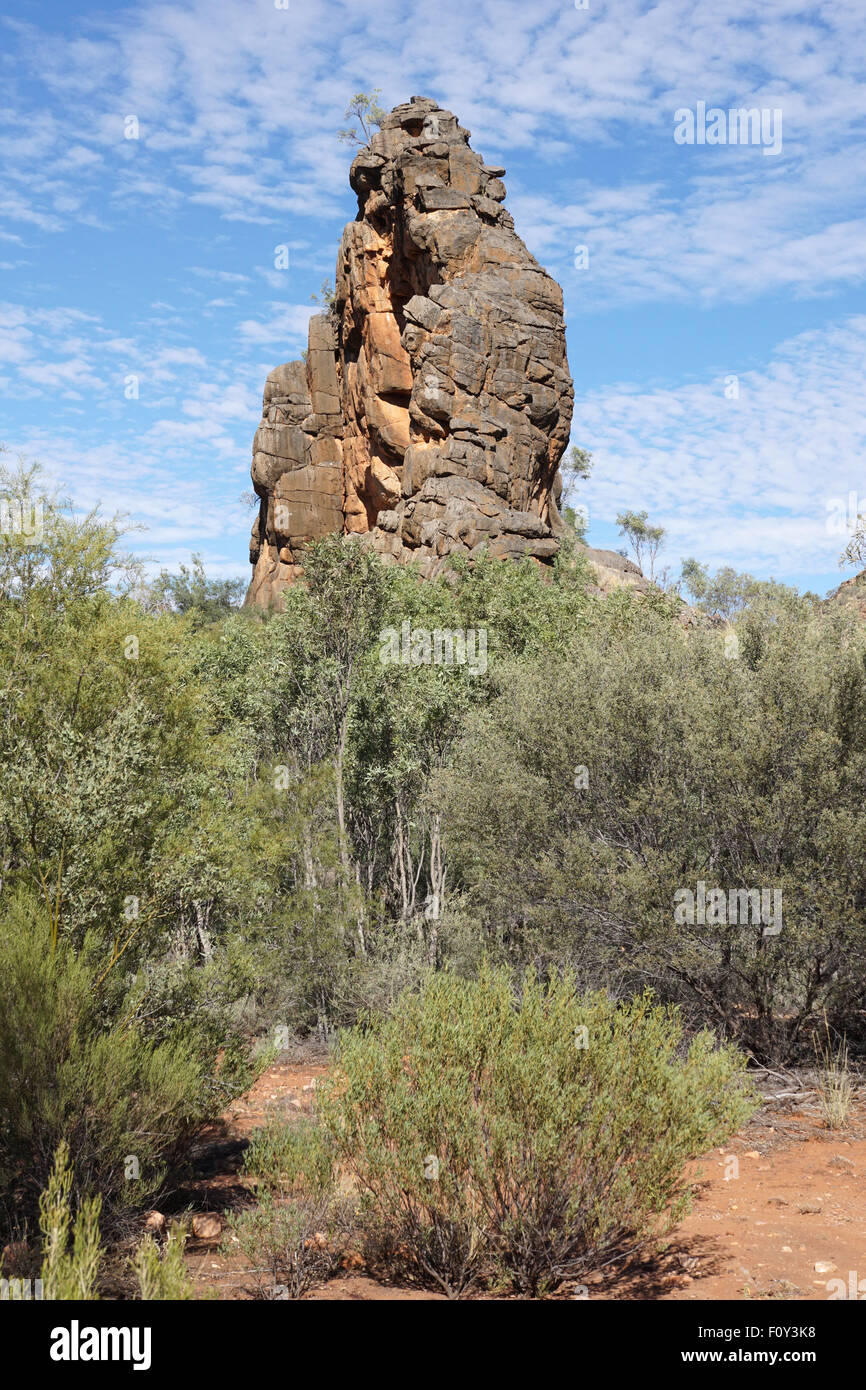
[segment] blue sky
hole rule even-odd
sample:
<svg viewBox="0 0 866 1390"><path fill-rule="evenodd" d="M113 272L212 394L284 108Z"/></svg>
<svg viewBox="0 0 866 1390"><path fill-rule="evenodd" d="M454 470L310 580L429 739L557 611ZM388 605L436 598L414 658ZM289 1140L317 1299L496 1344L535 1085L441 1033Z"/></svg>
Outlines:
<svg viewBox="0 0 866 1390"><path fill-rule="evenodd" d="M247 575L249 460L266 373L302 351L313 292L333 273L338 236L357 208L346 177L351 153L335 136L352 92L380 87L387 107L418 93L455 111L487 162L502 164L518 233L564 288L575 407L572 439L593 452L596 470L579 495L589 508L591 543L620 546L613 518L624 508L643 508L669 531L663 561L676 570L686 554L826 592L847 575L836 562L848 539L838 513L865 508L866 184L864 173L866 6L862 0L658 0L519 0L411 0L197 0L81 5L72 0L5 0L0 37L0 441L42 463L80 506L125 512L138 526L132 548L171 568L198 549L212 573ZM703 101L715 108L756 107L782 111L782 146L677 144L674 113ZM290 247L289 269L274 268L278 245ZM587 246L588 266L576 268L575 247ZM138 120L139 139L125 138L130 115Z"/></svg>

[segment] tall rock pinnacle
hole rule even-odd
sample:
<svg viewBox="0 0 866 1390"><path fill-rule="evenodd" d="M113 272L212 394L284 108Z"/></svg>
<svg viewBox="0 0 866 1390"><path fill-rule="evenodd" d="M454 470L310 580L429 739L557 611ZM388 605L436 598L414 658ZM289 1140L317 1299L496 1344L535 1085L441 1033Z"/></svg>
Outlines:
<svg viewBox="0 0 866 1390"><path fill-rule="evenodd" d="M344 229L337 265L336 295L328 313L311 318L306 359L276 368L266 380L262 420L254 440L252 480L261 505L251 538L252 580L247 601L264 607L279 603L280 592L302 572L304 549L312 540L333 532L356 535L390 562L417 562L424 576L433 576L451 553L475 556L483 545L495 556L550 562L558 550L558 465L569 439L574 391L567 363L561 289L527 251L504 204L503 169L485 165L454 115L428 99L416 97L394 109L351 166L350 181L358 196L358 217Z"/></svg>

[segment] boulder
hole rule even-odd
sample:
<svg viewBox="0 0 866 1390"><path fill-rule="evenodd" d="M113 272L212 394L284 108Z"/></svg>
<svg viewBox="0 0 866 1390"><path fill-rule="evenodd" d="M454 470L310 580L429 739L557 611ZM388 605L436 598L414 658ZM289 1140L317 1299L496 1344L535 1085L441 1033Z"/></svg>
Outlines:
<svg viewBox="0 0 866 1390"><path fill-rule="evenodd" d="M220 1215L215 1213L201 1213L193 1216L191 1227L193 1236L204 1241L212 1241L220 1238L222 1231L222 1219Z"/></svg>
<svg viewBox="0 0 866 1390"><path fill-rule="evenodd" d="M157 1210L152 1210L146 1214L144 1222L144 1228L148 1233L160 1236L166 1234L167 1222L165 1215Z"/></svg>

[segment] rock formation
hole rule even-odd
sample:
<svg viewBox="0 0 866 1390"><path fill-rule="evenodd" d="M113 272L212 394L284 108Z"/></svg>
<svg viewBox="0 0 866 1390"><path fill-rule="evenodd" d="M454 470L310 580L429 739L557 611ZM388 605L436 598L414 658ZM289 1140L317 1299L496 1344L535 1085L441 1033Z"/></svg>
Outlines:
<svg viewBox="0 0 866 1390"><path fill-rule="evenodd" d="M862 620L866 620L866 570L842 582L838 588L828 594L824 602L826 606L835 605L842 605Z"/></svg>
<svg viewBox="0 0 866 1390"><path fill-rule="evenodd" d="M252 479L261 504L249 551L254 570L247 602L269 607L302 570L304 549L314 539L335 532L357 536L389 562L417 562L424 576L434 576L452 553L475 557L484 545L497 557L531 557L544 565L556 556L562 527L555 504L562 484L557 469L569 437L574 392L567 364L561 289L527 251L505 206L504 169L485 165L454 116L431 100L416 97L394 109L352 164L349 180L358 197L358 217L344 229L337 265L335 298L328 312L311 318L307 359L275 368L265 386L262 420L254 442Z"/></svg>
<svg viewBox="0 0 866 1390"><path fill-rule="evenodd" d="M639 592L646 592L653 587L636 564L618 552L581 545L580 552L589 563L590 572L596 580L590 591L597 596L606 597L617 589L625 587L635 589Z"/></svg>

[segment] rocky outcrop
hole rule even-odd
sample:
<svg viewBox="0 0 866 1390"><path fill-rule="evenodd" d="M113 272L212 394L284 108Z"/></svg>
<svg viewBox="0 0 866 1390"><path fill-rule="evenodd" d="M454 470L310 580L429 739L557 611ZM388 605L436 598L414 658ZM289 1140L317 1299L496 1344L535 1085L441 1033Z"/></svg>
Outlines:
<svg viewBox="0 0 866 1390"><path fill-rule="evenodd" d="M659 589L653 581L647 579L637 564L619 552L591 547L581 542L577 552L588 564L591 581L586 591L595 598L603 600L620 589L630 589L641 595L652 594L661 595L663 591ZM667 597L678 622L683 628L729 629L730 625L721 615L708 613L690 605L676 593L668 590Z"/></svg>
<svg viewBox="0 0 866 1390"><path fill-rule="evenodd" d="M619 588L632 588L644 593L653 587L636 564L618 552L581 545L578 552L589 562L591 574L595 581L590 590L597 596L605 597Z"/></svg>
<svg viewBox="0 0 866 1390"><path fill-rule="evenodd" d="M845 581L835 590L828 594L824 602L827 606L841 605L861 620L866 620L866 569Z"/></svg>
<svg viewBox="0 0 866 1390"><path fill-rule="evenodd" d="M559 548L558 465L569 438L574 390L567 365L561 289L527 251L504 204L504 169L485 165L454 115L418 97L394 109L351 166L350 181L358 196L358 217L345 228L338 257L335 298L328 313L311 319L306 360L276 368L266 382L262 419L254 444L252 479L261 503L249 554L255 570L247 601L266 606L279 601L280 591L302 572L304 549L313 539L336 531L356 536L391 563L417 562L425 576L435 575L452 554L476 557L484 546L495 556L550 562Z"/></svg>

